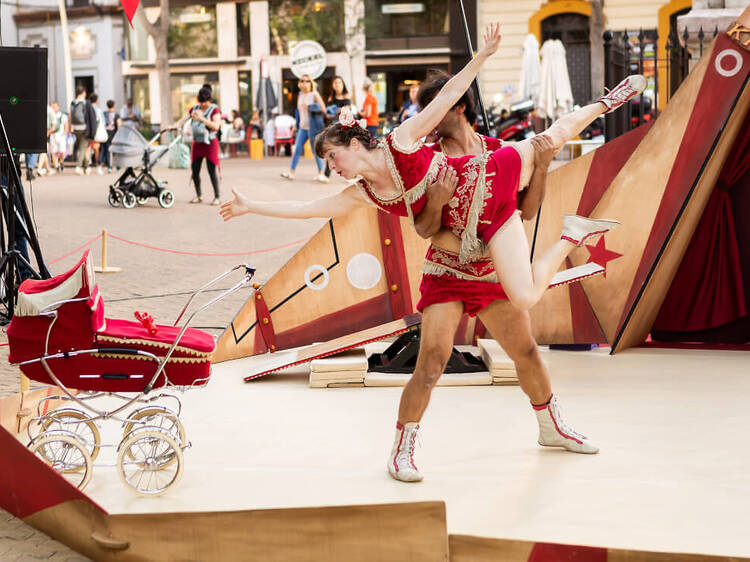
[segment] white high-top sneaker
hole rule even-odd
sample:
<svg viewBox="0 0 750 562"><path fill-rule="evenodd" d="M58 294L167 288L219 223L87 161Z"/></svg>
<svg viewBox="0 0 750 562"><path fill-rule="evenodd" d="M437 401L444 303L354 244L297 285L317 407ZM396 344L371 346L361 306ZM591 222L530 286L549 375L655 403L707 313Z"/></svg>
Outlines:
<svg viewBox="0 0 750 562"><path fill-rule="evenodd" d="M621 225L618 221L605 219L592 219L575 215L564 215L561 238L573 243L577 246L582 246L585 241L589 238L596 235L603 234L616 228Z"/></svg>
<svg viewBox="0 0 750 562"><path fill-rule="evenodd" d="M596 101L604 103L608 110L604 113L610 113L640 94L644 91L647 85L647 81L645 77L641 75L631 75L624 79L614 88Z"/></svg>
<svg viewBox="0 0 750 562"><path fill-rule="evenodd" d="M584 436L574 431L566 425L562 418L557 398L553 395L549 403L541 406L533 406L539 425L539 434L538 443L543 446L550 447L561 447L576 453L593 454L598 452L599 448L593 444Z"/></svg>
<svg viewBox="0 0 750 562"><path fill-rule="evenodd" d="M416 482L420 481L424 478L416 466L413 457L419 424L416 422L410 422L403 425L397 422L393 448L388 461L388 471L393 478L404 482Z"/></svg>

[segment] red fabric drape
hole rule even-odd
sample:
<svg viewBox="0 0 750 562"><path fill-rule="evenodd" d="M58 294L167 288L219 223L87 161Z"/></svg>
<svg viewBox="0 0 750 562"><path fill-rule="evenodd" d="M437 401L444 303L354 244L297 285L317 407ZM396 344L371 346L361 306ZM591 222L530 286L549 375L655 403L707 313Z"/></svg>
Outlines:
<svg viewBox="0 0 750 562"><path fill-rule="evenodd" d="M747 310L737 238L729 194L732 186L750 171L750 112L744 122L688 248L654 324L653 329L659 331L690 332L710 329L734 321L747 315Z"/></svg>

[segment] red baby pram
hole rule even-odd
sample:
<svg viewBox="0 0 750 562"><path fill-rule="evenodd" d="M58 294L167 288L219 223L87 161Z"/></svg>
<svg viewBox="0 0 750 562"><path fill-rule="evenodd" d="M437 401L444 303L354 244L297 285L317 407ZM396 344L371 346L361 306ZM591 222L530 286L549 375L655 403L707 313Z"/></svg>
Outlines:
<svg viewBox="0 0 750 562"><path fill-rule="evenodd" d="M117 465L122 479L137 491L149 495L159 494L178 481L182 470L182 452L189 444L179 418L180 404L178 396L152 390L173 387L180 389L205 385L210 378L210 358L215 346L214 338L208 333L188 327L195 315L250 282L255 270L246 264L238 265L193 293L173 326L154 325L149 317L134 321L105 318L103 299L94 278L88 250L74 268L65 273L46 280L26 280L20 286L15 314L7 330L10 348L9 361L18 365L23 373L32 380L58 386L64 394L61 398L74 402L85 410L65 406L47 413L45 403L40 403L38 415L29 426L32 450L76 485L83 488L90 478L92 464L102 446L96 421L111 418L123 423L123 438L118 447ZM242 280L192 313L183 326L176 326L196 296L237 269L245 271ZM121 399L123 403L111 411L95 408L95 400L104 397ZM164 399L174 401L176 408L169 408L157 402ZM132 405L149 404L124 414ZM40 433L32 437L32 426Z"/></svg>

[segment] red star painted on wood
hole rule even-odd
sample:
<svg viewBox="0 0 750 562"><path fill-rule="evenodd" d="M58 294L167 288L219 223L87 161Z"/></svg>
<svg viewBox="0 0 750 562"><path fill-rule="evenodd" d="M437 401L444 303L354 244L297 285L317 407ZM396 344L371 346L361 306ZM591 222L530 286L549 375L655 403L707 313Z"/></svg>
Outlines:
<svg viewBox="0 0 750 562"><path fill-rule="evenodd" d="M603 275L606 277L606 269L607 263L622 256L622 254L608 250L605 246L605 239L602 235L595 246L586 244L585 246L588 250L590 255L587 263L593 262L605 268Z"/></svg>

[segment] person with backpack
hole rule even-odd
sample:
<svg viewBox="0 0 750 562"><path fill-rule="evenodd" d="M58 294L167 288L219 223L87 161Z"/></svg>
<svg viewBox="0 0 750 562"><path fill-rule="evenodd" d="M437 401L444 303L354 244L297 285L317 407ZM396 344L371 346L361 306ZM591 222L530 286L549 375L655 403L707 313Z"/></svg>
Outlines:
<svg viewBox="0 0 750 562"><path fill-rule="evenodd" d="M71 129L75 136L75 145L74 150L76 154L76 174L81 175L90 173L89 163L87 159L89 144L96 134L96 116L92 105L88 102L86 90L83 86L79 85L75 87L76 97L71 104L69 121Z"/></svg>
<svg viewBox="0 0 750 562"><path fill-rule="evenodd" d="M186 115L173 125L173 128L180 129L185 122L190 119L193 139L191 147L191 156L192 178L197 195L189 203L202 203L202 196L200 174L203 159L205 158L214 193L213 205L219 205L220 201L219 182L217 168L219 164L219 140L217 136L221 125L221 113L217 105L212 102L212 91L210 86L205 85L199 90L197 98L198 103L191 108Z"/></svg>

